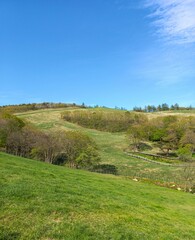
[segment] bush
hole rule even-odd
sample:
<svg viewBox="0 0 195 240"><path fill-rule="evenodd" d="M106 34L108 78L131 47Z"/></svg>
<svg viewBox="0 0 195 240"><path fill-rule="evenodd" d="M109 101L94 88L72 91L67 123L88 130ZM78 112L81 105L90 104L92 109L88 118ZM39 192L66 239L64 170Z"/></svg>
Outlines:
<svg viewBox="0 0 195 240"><path fill-rule="evenodd" d="M179 148L177 152L178 155L180 160L184 161L188 161L192 159L192 150L191 152L192 147L191 144L187 144L184 146Z"/></svg>
<svg viewBox="0 0 195 240"><path fill-rule="evenodd" d="M140 114L131 113L127 111L126 112L122 111L101 111L95 110L97 111L83 110L75 110L73 111L68 111L64 112L61 116L65 121L67 121L78 124L84 127L95 129L103 131L114 132L122 132L127 130L130 124L138 123L142 123L146 118L144 115Z"/></svg>
<svg viewBox="0 0 195 240"><path fill-rule="evenodd" d="M95 172L107 174L112 174L116 175L118 174L118 170L116 166L115 165L105 164L98 164L100 165L95 165L91 170Z"/></svg>

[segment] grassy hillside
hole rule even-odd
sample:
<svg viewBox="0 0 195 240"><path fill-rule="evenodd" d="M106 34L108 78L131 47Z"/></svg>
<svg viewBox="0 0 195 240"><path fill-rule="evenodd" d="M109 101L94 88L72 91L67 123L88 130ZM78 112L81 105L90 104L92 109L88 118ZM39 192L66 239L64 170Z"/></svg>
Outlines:
<svg viewBox="0 0 195 240"><path fill-rule="evenodd" d="M30 122L39 128L46 131L63 129L70 130L78 130L86 133L95 140L99 147L99 151L103 162L116 165L119 170L119 174L127 176L135 176L145 178L156 179L167 182L175 182L179 183L183 181L182 176L182 169L179 167L174 167L164 166L152 163L150 163L137 159L132 158L126 155L123 150L127 148L129 144L124 133L111 133L99 131L82 127L78 125L67 122L61 119L61 113L65 111L74 110L71 108L69 109L54 109L34 111L23 113L18 114L18 116ZM102 109L94 109L97 111L102 111ZM94 111L93 109L89 109L89 111ZM111 111L108 108L107 111ZM114 111L120 111L119 109Z"/></svg>
<svg viewBox="0 0 195 240"><path fill-rule="evenodd" d="M110 175L104 175L87 172L79 170L73 170L0 153L0 239L40 239L44 240L53 239L119 239L123 240L128 239L170 239L195 239L195 200L194 195L159 187L149 184L132 181Z"/></svg>
<svg viewBox="0 0 195 240"><path fill-rule="evenodd" d="M183 116L187 117L191 116L195 116L195 110L170 110L168 111L164 111L149 113L145 113L149 118L149 119L158 117L171 116Z"/></svg>

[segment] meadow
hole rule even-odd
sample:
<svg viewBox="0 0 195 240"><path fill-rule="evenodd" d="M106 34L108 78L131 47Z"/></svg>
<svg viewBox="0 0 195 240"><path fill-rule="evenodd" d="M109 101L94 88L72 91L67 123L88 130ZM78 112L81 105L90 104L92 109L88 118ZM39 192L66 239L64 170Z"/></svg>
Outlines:
<svg viewBox="0 0 195 240"><path fill-rule="evenodd" d="M75 124L65 121L61 117L61 112L68 111L77 110L77 108L68 108L64 109L58 109L40 110L17 114L18 117L31 123L40 129L45 131L66 130L78 130L87 134L94 139L98 146L100 155L103 163L112 164L117 166L119 174L125 176L129 176L134 177L151 179L152 181L156 181L176 183L181 185L183 181L183 169L176 165L172 167L151 163L146 162L139 159L133 158L125 154L125 152L128 148L130 143L125 133L112 133L100 131L93 129L85 128ZM151 118L159 115L155 113L145 114ZM99 108L94 111L101 111L105 111L105 109L100 108ZM120 110L114 110L115 112L122 111ZM90 109L87 111L92 111L95 109ZM110 109L106 109L108 111L114 111ZM168 112L163 113L168 115ZM193 115L193 112L188 113ZM176 115L178 114L176 111Z"/></svg>
<svg viewBox="0 0 195 240"><path fill-rule="evenodd" d="M0 153L0 221L0 239L19 239L23 240L30 239L50 240L65 239L72 240L81 239L113 239L117 240L134 239L165 239L163 240L195 239L195 213L194 195L170 189L159 187L149 183L138 182L118 176L98 174L82 170L71 169L36 161Z"/></svg>

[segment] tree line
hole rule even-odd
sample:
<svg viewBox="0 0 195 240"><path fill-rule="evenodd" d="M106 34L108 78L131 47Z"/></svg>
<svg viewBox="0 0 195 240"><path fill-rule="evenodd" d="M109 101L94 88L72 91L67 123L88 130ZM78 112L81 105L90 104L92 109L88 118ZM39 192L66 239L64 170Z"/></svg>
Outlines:
<svg viewBox="0 0 195 240"><path fill-rule="evenodd" d="M128 137L130 140L131 149L134 151L142 151L145 147L151 150L154 148L159 149L160 153L170 157L171 154L177 157L184 161L192 160L192 157L195 152L195 117L167 116L148 119L146 115L140 113L136 113L125 111L107 111L75 110L73 111L67 111L63 112L61 116L64 120L81 125L81 126L98 130L112 132L126 132Z"/></svg>
<svg viewBox="0 0 195 240"><path fill-rule="evenodd" d="M44 102L42 103L32 103L24 104L12 105L8 105L0 106L0 112L6 112L4 111L11 113L16 113L30 111L38 110L42 109L63 108L73 107L82 108L86 108L86 107L83 102L82 106L75 103L56 103L48 102Z"/></svg>
<svg viewBox="0 0 195 240"><path fill-rule="evenodd" d="M185 107L180 106L178 105L180 104L176 103L170 106L166 103L162 103L164 104L161 104L157 106L152 105L148 105L143 108L141 107L136 107L136 105L133 109L134 111L139 112L157 112L161 111L178 110L194 110L195 108L191 107L193 106Z"/></svg>
<svg viewBox="0 0 195 240"><path fill-rule="evenodd" d="M163 117L158 117L150 120L146 119L142 124L132 124L129 128L127 132L128 136L130 139L132 147L134 151L140 151L142 147L144 141L152 143L156 147L163 153L168 156L172 153L176 154L180 159L185 161L192 159L192 155L195 151L195 117L190 117L167 116Z"/></svg>
<svg viewBox="0 0 195 240"><path fill-rule="evenodd" d="M80 132L76 131L63 131L47 132L43 132L28 124L23 121L19 118L11 114L7 113L0 113L0 150L4 151L11 154L19 156L38 160L53 164L63 165L67 165L70 167L75 168L94 169L92 168L100 163L100 158L97 146L95 142L88 136Z"/></svg>

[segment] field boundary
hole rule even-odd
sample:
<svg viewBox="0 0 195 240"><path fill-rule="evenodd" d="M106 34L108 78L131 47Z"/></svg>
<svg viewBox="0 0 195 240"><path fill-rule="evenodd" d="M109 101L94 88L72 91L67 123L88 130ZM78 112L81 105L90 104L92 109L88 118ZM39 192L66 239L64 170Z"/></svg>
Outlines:
<svg viewBox="0 0 195 240"><path fill-rule="evenodd" d="M140 156L136 155L131 153L125 152L125 154L134 158L140 159L148 162L154 163L160 165L168 166L173 167L185 167L189 165L185 164L174 164L159 162L153 160ZM195 167L194 165L193 167Z"/></svg>

